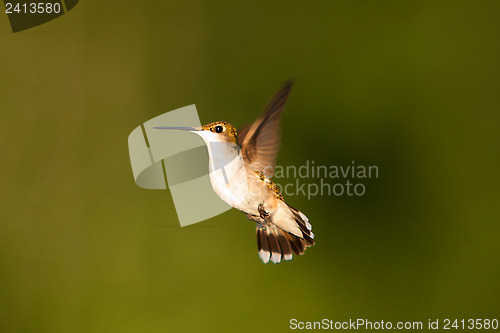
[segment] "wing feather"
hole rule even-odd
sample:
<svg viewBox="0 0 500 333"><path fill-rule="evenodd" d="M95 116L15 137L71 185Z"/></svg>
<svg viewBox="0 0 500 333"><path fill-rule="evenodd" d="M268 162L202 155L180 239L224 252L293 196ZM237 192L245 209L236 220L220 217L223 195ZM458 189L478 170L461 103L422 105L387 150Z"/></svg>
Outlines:
<svg viewBox="0 0 500 333"><path fill-rule="evenodd" d="M241 146L243 158L249 161L252 168L263 173L268 177L273 177L277 155L280 145L280 117L284 107L293 84L293 81L288 81L277 93L268 104L258 119L249 127L242 128L241 132L238 136L238 141Z"/></svg>

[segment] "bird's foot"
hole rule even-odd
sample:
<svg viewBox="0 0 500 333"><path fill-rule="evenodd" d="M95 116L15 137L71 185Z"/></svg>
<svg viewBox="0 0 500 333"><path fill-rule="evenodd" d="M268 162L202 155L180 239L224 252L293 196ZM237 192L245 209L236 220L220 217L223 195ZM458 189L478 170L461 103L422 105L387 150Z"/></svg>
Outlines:
<svg viewBox="0 0 500 333"><path fill-rule="evenodd" d="M268 221L270 214L264 208L263 204L259 204L258 209L259 215L260 213L260 218L266 221L266 222L270 222Z"/></svg>

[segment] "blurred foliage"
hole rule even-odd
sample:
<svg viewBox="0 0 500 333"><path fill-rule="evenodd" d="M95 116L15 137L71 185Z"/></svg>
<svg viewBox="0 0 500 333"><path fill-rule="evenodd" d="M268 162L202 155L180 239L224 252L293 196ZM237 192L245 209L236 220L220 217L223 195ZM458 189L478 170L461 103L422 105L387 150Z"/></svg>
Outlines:
<svg viewBox="0 0 500 333"><path fill-rule="evenodd" d="M36 28L12 35L6 15L0 15L0 146L3 155L0 164L0 332L156 332L287 331L291 317L302 321L363 319L389 321L496 317L499 312L500 235L499 192L500 20L500 1L486 1L329 1L119 2L83 1L68 14ZM194 226L180 229L169 191L145 191L134 184L128 157L127 139L129 132L144 121L169 110L195 103L203 123L224 119L238 127L255 119L269 97L290 77L296 82L283 116L283 143L278 162L283 165L301 165L308 159L324 165L379 165L379 179L369 180L364 197L290 197L287 202L307 213L313 225L318 244L289 263L262 265L257 255L253 224L235 210Z"/></svg>

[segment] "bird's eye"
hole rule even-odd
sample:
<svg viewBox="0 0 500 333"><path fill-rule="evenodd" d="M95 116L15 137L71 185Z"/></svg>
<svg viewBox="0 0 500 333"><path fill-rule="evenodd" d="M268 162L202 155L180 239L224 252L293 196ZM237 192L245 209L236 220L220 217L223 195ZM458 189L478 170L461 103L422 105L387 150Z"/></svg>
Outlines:
<svg viewBox="0 0 500 333"><path fill-rule="evenodd" d="M216 133L221 133L223 131L223 127L221 125L217 125L216 127L215 125L215 129L214 127Z"/></svg>

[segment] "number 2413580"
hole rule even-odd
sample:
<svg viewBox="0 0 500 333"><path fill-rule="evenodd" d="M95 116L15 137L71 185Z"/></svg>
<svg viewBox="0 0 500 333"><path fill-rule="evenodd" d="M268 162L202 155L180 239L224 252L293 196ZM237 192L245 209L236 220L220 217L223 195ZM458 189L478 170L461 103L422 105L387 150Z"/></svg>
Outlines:
<svg viewBox="0 0 500 333"><path fill-rule="evenodd" d="M56 14L61 12L61 4L56 2L57 3L49 3L51 2L43 3L12 3L6 2L6 14L41 14L45 13L49 14L56 13Z"/></svg>

